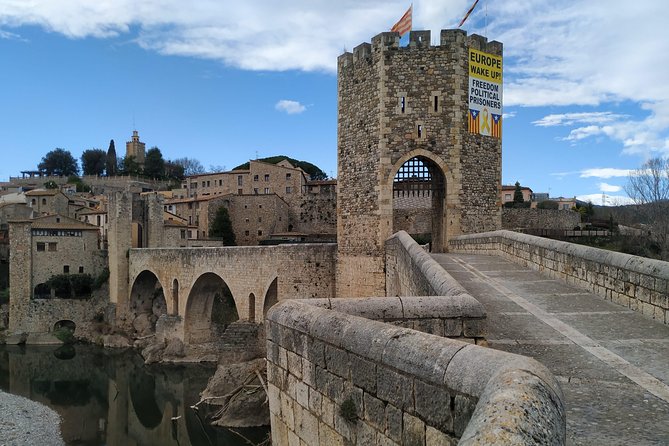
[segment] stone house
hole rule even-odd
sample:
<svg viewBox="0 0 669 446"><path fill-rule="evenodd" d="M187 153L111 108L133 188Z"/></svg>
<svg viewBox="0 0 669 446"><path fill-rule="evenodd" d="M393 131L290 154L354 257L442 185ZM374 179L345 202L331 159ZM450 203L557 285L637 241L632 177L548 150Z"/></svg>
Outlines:
<svg viewBox="0 0 669 446"><path fill-rule="evenodd" d="M289 202L297 199L308 180L308 176L301 168L295 168L289 161L284 160L277 164L273 164L260 161L250 160L248 170L238 170L197 175L186 178L182 183L182 189L185 189L187 197L196 197L201 198L206 196L235 194L240 195L260 195L275 194Z"/></svg>
<svg viewBox="0 0 669 446"><path fill-rule="evenodd" d="M30 265L18 265L12 266L28 269L24 272L29 278L34 296L34 290L49 280L52 276L60 274L89 274L93 277L97 277L106 266L106 254L101 248L99 233L99 228L62 215L55 214L35 218L31 220L14 221L9 224L16 226L21 225L30 228L26 233L29 237L27 241L32 253L32 260Z"/></svg>
<svg viewBox="0 0 669 446"><path fill-rule="evenodd" d="M514 201L515 185L502 185L500 189L500 198L503 206L506 203ZM531 202L532 200L533 192L531 188L523 186L521 186L522 195L525 202Z"/></svg>
<svg viewBox="0 0 669 446"><path fill-rule="evenodd" d="M69 216L69 198L58 189L35 189L25 193L28 205L33 209L35 215L40 216L56 214L63 216Z"/></svg>

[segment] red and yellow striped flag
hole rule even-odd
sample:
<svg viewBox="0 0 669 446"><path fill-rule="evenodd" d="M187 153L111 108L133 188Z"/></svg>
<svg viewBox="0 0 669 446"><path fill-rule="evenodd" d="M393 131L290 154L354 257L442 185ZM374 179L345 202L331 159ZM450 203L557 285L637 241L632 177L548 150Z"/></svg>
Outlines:
<svg viewBox="0 0 669 446"><path fill-rule="evenodd" d="M391 28L391 32L397 32L402 36L411 30L412 26L412 4L409 9L405 13L399 21Z"/></svg>
<svg viewBox="0 0 669 446"><path fill-rule="evenodd" d="M468 11L467 12L459 24L458 27L461 27L473 11L477 4L479 0L475 0L475 1Z"/></svg>

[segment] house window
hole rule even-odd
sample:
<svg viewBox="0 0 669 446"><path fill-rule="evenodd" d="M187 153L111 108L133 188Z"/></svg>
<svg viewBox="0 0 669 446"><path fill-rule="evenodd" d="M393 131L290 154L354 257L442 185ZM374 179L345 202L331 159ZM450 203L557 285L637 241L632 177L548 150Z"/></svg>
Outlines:
<svg viewBox="0 0 669 446"><path fill-rule="evenodd" d="M258 188L254 188L253 190L255 195L256 195L260 192L258 192Z"/></svg>
<svg viewBox="0 0 669 446"><path fill-rule="evenodd" d="M193 183L191 183L191 188L197 188L197 183L195 182Z"/></svg>
<svg viewBox="0 0 669 446"><path fill-rule="evenodd" d="M267 182L269 181L270 176L269 174L265 174L264 177L264 181Z"/></svg>
<svg viewBox="0 0 669 446"><path fill-rule="evenodd" d="M32 198L34 199L31 199L31 204L34 205L36 204L36 199Z"/></svg>
<svg viewBox="0 0 669 446"><path fill-rule="evenodd" d="M510 201L512 198L511 194L505 194L505 200Z"/></svg>
<svg viewBox="0 0 669 446"><path fill-rule="evenodd" d="M101 224L101 217L99 214L97 217L97 226L100 226Z"/></svg>
<svg viewBox="0 0 669 446"><path fill-rule="evenodd" d="M249 218L245 218L245 222L248 223L249 223L250 219Z"/></svg>
<svg viewBox="0 0 669 446"><path fill-rule="evenodd" d="M255 182L259 181L259 175L254 175L253 180Z"/></svg>
<svg viewBox="0 0 669 446"><path fill-rule="evenodd" d="M258 230L258 236L262 236L262 230Z"/></svg>
<svg viewBox="0 0 669 446"><path fill-rule="evenodd" d="M210 187L210 181L207 181L207 187Z"/></svg>
<svg viewBox="0 0 669 446"><path fill-rule="evenodd" d="M202 181L202 187L205 187L205 181Z"/></svg>
<svg viewBox="0 0 669 446"><path fill-rule="evenodd" d="M63 272L64 274L68 274L70 269L69 266L70 265L64 265L63 268Z"/></svg>
<svg viewBox="0 0 669 446"><path fill-rule="evenodd" d="M247 229L245 232L245 236L249 236L250 234L250 233Z"/></svg>
<svg viewBox="0 0 669 446"><path fill-rule="evenodd" d="M52 252L56 252L57 250L57 243L55 242L49 242L48 245L48 251Z"/></svg>
<svg viewBox="0 0 669 446"><path fill-rule="evenodd" d="M243 189L238 189L238 195L242 195L243 193Z"/></svg>
<svg viewBox="0 0 669 446"><path fill-rule="evenodd" d="M286 194L291 194L292 192L292 188L290 187L286 187Z"/></svg>
<svg viewBox="0 0 669 446"><path fill-rule="evenodd" d="M36 248L38 252L44 252L46 249L46 244L43 242L37 242Z"/></svg>
<svg viewBox="0 0 669 446"><path fill-rule="evenodd" d="M264 191L265 194L269 194L270 193L270 189L269 188L265 188Z"/></svg>
<svg viewBox="0 0 669 446"><path fill-rule="evenodd" d="M291 173L286 173L286 180L292 179L291 178Z"/></svg>
<svg viewBox="0 0 669 446"><path fill-rule="evenodd" d="M83 266L79 266L78 270L79 274L83 274L84 272L84 268Z"/></svg>
<svg viewBox="0 0 669 446"><path fill-rule="evenodd" d="M47 198L42 198L42 205L46 205L47 200L45 199Z"/></svg>
<svg viewBox="0 0 669 446"><path fill-rule="evenodd" d="M237 180L239 186L241 186L243 183L243 177L242 175L238 175Z"/></svg>
<svg viewBox="0 0 669 446"><path fill-rule="evenodd" d="M186 237L186 230L181 230L180 233L181 239L185 239Z"/></svg>
<svg viewBox="0 0 669 446"><path fill-rule="evenodd" d="M258 222L261 223L262 221L262 217L258 217Z"/></svg>

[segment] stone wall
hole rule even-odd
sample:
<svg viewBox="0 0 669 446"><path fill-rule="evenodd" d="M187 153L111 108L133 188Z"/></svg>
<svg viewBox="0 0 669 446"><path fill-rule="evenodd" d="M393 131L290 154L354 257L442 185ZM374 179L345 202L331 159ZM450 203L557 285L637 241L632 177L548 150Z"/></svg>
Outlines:
<svg viewBox="0 0 669 446"><path fill-rule="evenodd" d="M465 289L428 254L405 231L400 231L389 238L386 242L386 296L465 296L480 305L474 298L468 295Z"/></svg>
<svg viewBox="0 0 669 446"><path fill-rule="evenodd" d="M537 228L546 229L557 229L572 230L580 224L580 213L568 210L530 209L503 208L502 213L502 228L511 230L520 228L524 229L528 228L533 229Z"/></svg>
<svg viewBox="0 0 669 446"><path fill-rule="evenodd" d="M450 240L450 252L497 255L545 274L550 277L562 279L566 282L636 311L650 318L669 324L669 262L661 261L615 252L503 230L479 234L465 235Z"/></svg>
<svg viewBox="0 0 669 446"><path fill-rule="evenodd" d="M372 320L378 313L356 309L355 303L346 303L335 309L318 308L307 301L292 300L278 304L268 313L266 325L268 369L268 387L273 444L341 445L348 444L366 445L455 444L477 444L520 445L541 444L560 445L565 443L566 421L561 389L546 367L531 359ZM431 305L413 307L414 317L429 318L439 311L438 302L447 303L447 299L434 299ZM368 318L341 312L349 309ZM404 303L418 298L401 298Z"/></svg>
<svg viewBox="0 0 669 446"><path fill-rule="evenodd" d="M298 207L294 212L296 213L296 224L295 231L312 234L335 234L337 223L337 196L335 186L329 187L319 187L317 192L307 192L301 195Z"/></svg>

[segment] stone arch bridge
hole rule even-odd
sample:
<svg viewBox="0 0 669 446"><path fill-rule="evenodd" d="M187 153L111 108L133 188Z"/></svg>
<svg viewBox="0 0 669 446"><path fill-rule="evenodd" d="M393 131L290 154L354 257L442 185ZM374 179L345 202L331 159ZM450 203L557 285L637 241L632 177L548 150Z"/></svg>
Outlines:
<svg viewBox="0 0 669 446"><path fill-rule="evenodd" d="M120 302L116 311L149 314L156 304L164 306L160 311L184 322L174 335L187 343L205 342L212 336L210 328L213 312L234 313L235 319L261 322L267 310L279 300L318 297L335 297L336 244L296 244L290 245L239 247L169 248L153 248L133 249L129 250L128 287L129 292L126 303ZM214 304L217 299L225 301L217 310ZM165 298L155 302L161 296ZM225 318L230 315L218 315Z"/></svg>

